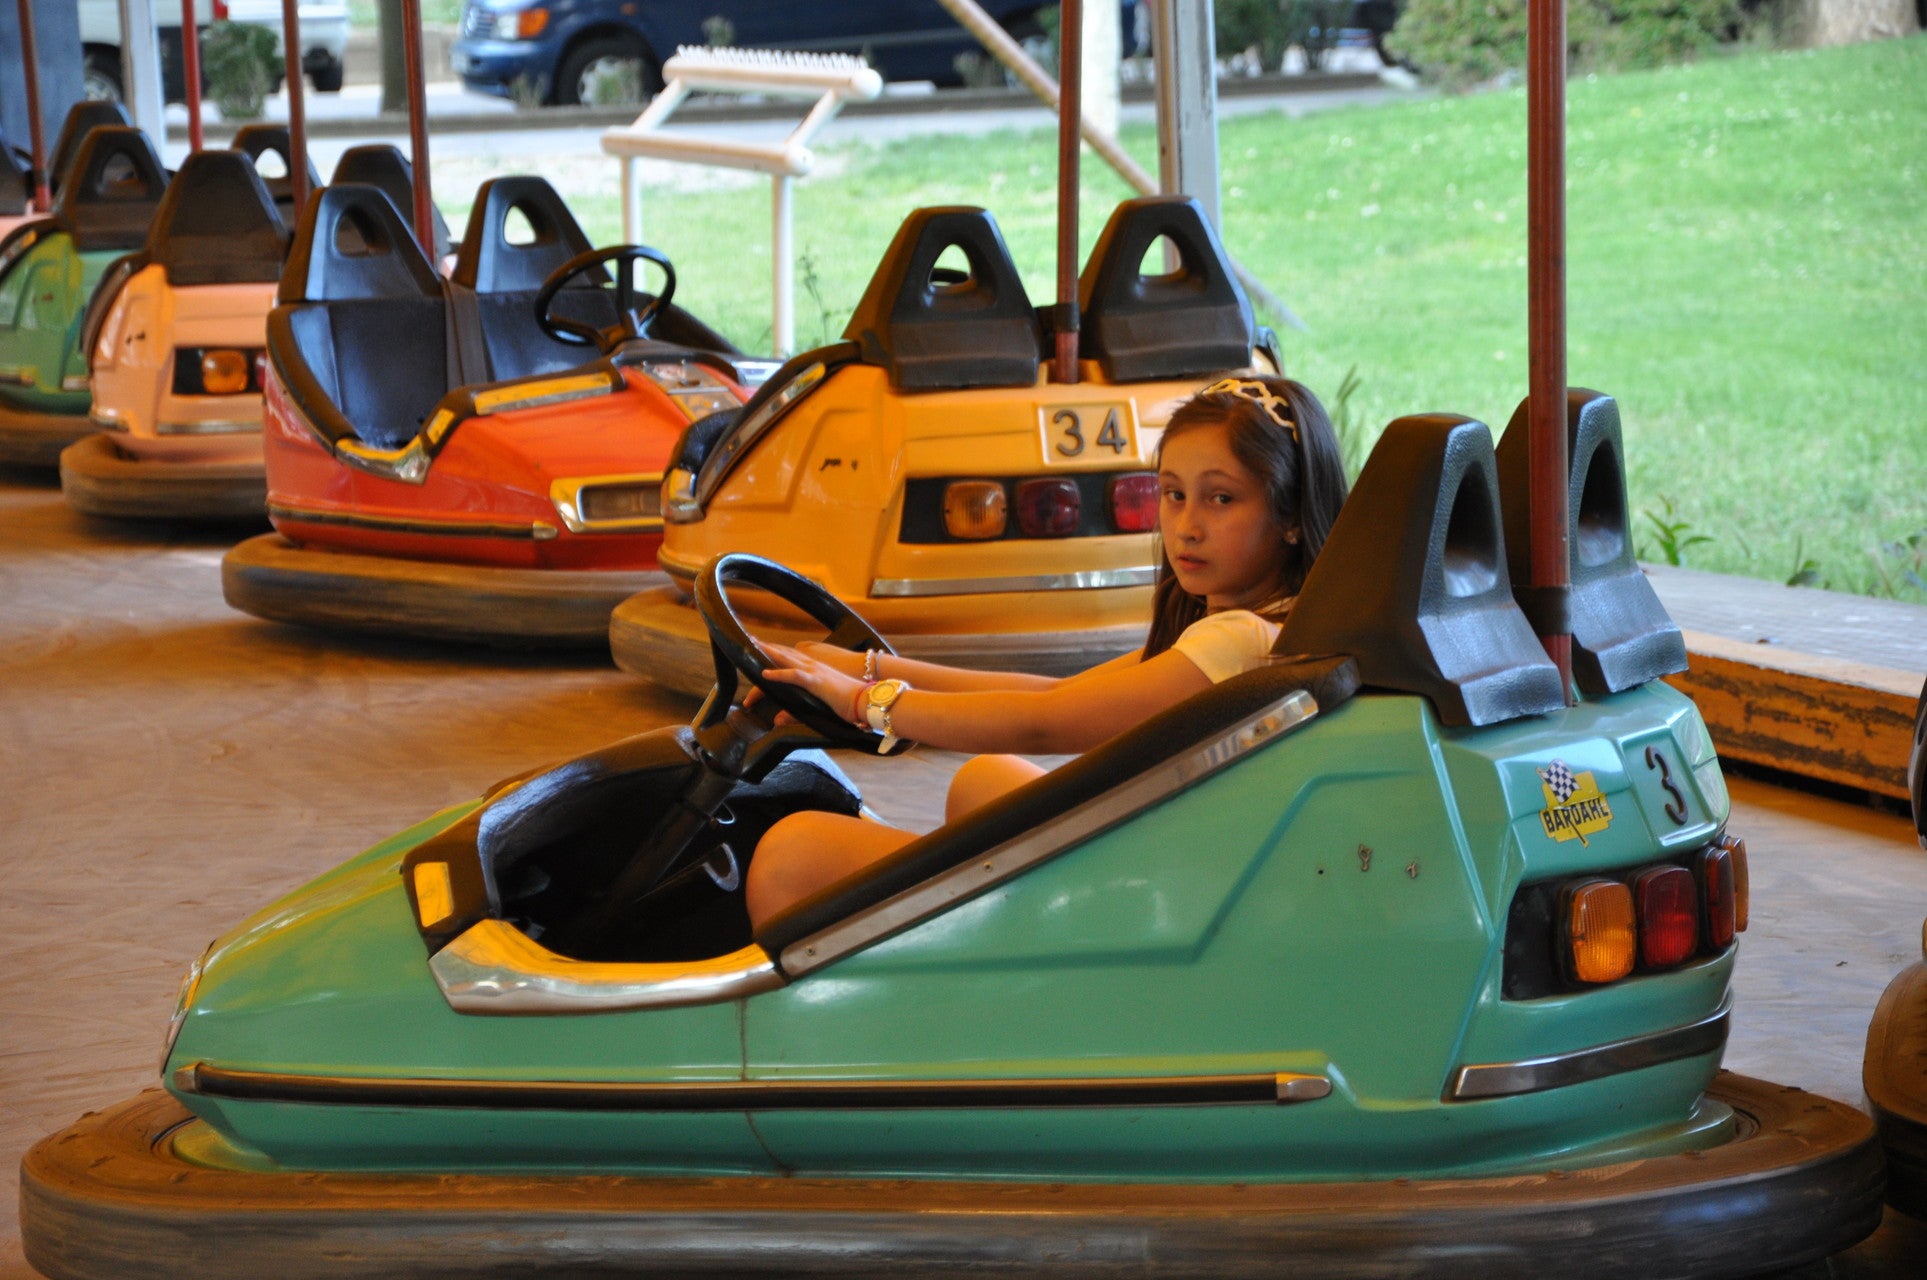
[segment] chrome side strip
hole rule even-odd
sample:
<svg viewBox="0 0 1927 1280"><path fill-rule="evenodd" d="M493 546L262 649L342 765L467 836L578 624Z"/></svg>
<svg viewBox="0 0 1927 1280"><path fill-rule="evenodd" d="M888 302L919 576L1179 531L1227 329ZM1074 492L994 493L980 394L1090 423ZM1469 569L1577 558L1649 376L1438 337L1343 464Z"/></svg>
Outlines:
<svg viewBox="0 0 1927 1280"><path fill-rule="evenodd" d="M348 1105L617 1112L650 1111L875 1110L980 1109L1253 1104L1286 1105L1329 1097L1332 1085L1325 1076L1294 1073L1165 1077L906 1079L734 1079L660 1082L352 1077L249 1071L191 1062L175 1070L171 1082L180 1093L260 1101Z"/></svg>
<svg viewBox="0 0 1927 1280"><path fill-rule="evenodd" d="M245 420L206 420L187 422L156 421L155 434L168 435L192 435L211 434L258 433L263 429L260 419Z"/></svg>
<svg viewBox="0 0 1927 1280"><path fill-rule="evenodd" d="M784 981L762 948L753 944L731 954L707 960L665 963L616 963L579 961L554 953L504 921L489 918L471 926L430 959L430 968L448 1004L458 1012L474 1014L589 1013L625 1009L664 1008L731 1000L778 988Z"/></svg>
<svg viewBox="0 0 1927 1280"><path fill-rule="evenodd" d="M555 526L542 521L526 523L489 523L473 521L443 520L430 517L387 517L340 511L326 511L272 502L267 505L270 517L316 524L349 526L392 532L440 536L551 540L559 534Z"/></svg>
<svg viewBox="0 0 1927 1280"><path fill-rule="evenodd" d="M1253 749L1311 719L1319 710L1311 694L1299 689L1245 719L1213 740L1158 764L1024 834L792 944L781 953L781 968L794 979L893 935L1012 878L1129 819L1226 766Z"/></svg>
<svg viewBox="0 0 1927 1280"><path fill-rule="evenodd" d="M1516 1061L1462 1066L1453 1073L1442 1098L1448 1102L1512 1096L1571 1085L1717 1051L1727 1040L1731 1000L1730 994L1716 1013L1699 1022L1643 1036L1638 1036L1568 1053Z"/></svg>
<svg viewBox="0 0 1927 1280"><path fill-rule="evenodd" d="M978 594L1121 588L1153 585L1157 573L1154 565L1126 569L1089 571L1058 574L1001 577L929 579L881 578L872 581L869 594L873 597L927 597Z"/></svg>

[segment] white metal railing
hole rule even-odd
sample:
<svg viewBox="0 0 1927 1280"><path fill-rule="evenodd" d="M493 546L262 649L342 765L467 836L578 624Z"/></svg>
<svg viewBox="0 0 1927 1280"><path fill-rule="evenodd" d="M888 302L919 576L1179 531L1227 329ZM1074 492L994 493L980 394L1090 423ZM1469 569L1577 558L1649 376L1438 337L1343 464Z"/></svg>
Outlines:
<svg viewBox="0 0 1927 1280"><path fill-rule="evenodd" d="M860 57L748 49L683 47L664 65L665 86L631 125L606 129L601 138L602 151L621 159L623 239L639 243L641 233L639 157L766 172L772 177L773 348L783 356L794 351L794 267L792 181L812 171L815 158L807 143L833 119L846 101L875 99L882 90L882 77ZM760 143L663 131L664 123L691 92L695 90L818 99L799 125L779 143Z"/></svg>

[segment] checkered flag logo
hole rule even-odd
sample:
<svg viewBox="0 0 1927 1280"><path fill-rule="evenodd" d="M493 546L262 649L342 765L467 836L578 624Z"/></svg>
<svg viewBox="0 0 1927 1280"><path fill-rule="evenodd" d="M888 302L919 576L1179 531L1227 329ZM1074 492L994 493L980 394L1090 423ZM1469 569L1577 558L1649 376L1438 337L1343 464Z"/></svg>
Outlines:
<svg viewBox="0 0 1927 1280"><path fill-rule="evenodd" d="M1561 762L1555 760L1546 768L1537 771L1547 787L1562 805L1568 802L1576 791L1579 782L1568 766Z"/></svg>

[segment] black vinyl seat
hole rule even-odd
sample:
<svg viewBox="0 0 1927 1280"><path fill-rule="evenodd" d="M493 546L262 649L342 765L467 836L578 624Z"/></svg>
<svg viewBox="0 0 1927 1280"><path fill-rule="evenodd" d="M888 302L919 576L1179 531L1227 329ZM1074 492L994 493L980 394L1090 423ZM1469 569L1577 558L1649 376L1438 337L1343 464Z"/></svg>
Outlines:
<svg viewBox="0 0 1927 1280"><path fill-rule="evenodd" d="M174 287L243 283L273 283L280 279L291 239L265 182L247 157L236 151L205 150L189 155L172 181L152 223L145 250L146 260L162 265Z"/></svg>
<svg viewBox="0 0 1927 1280"><path fill-rule="evenodd" d="M1609 695L1688 668L1684 637L1635 561L1625 486L1624 450L1618 408L1612 397L1584 388L1568 388L1567 401L1569 588L1565 594L1564 629L1572 636L1572 674L1583 693ZM1515 594L1530 603L1528 420L1529 399L1518 406L1496 450L1510 576Z"/></svg>
<svg viewBox="0 0 1927 1280"><path fill-rule="evenodd" d="M1257 332L1252 307L1211 224L1196 200L1183 194L1126 200L1114 211L1091 252L1079 282L1083 355L1099 362L1107 380L1114 383L1203 376L1248 365ZM1146 275L1142 269L1146 256L1162 238L1175 247L1178 262L1175 270Z"/></svg>
<svg viewBox="0 0 1927 1280"><path fill-rule="evenodd" d="M466 384L503 381L575 367L597 357L595 349L561 342L542 330L532 304L550 273L593 246L550 183L540 177L516 176L489 180L479 188L448 285L462 380ZM591 282L563 289L554 306L562 314L601 329L617 322L614 301ZM519 215L529 235L518 242L510 236L511 222Z"/></svg>
<svg viewBox="0 0 1927 1280"><path fill-rule="evenodd" d="M403 216L405 224L412 226L413 196L413 172L411 162L393 144L364 144L345 150L337 163L329 185L350 183L374 186L386 194ZM451 241L448 227L439 209L431 205L434 245L431 257L438 264L449 254Z"/></svg>
<svg viewBox="0 0 1927 1280"><path fill-rule="evenodd" d="M84 137L70 172L55 201L52 216L60 228L72 236L77 252L126 251L143 247L169 181L151 141L140 130L125 125L96 127Z"/></svg>
<svg viewBox="0 0 1927 1280"><path fill-rule="evenodd" d="M57 196L78 159L84 138L95 128L109 126L132 126L132 121L120 103L102 100L84 100L73 104L65 118L48 161L49 186L52 193Z"/></svg>
<svg viewBox="0 0 1927 1280"><path fill-rule="evenodd" d="M1485 424L1455 415L1431 414L1402 417L1389 424L1354 485L1280 633L1279 652L1351 655L1365 685L1424 695L1447 726L1480 726L1564 708L1566 698L1557 672L1513 596L1508 576L1492 438Z"/></svg>
<svg viewBox="0 0 1927 1280"><path fill-rule="evenodd" d="M550 274L593 246L551 183L537 176L515 176L489 180L479 188L448 285L460 370L464 383L498 382L553 373L598 359L596 350L558 340L542 329L533 303ZM657 342L735 357L742 354L725 338L673 302L654 317L648 335ZM559 292L553 308L560 314L602 330L618 322L614 297L598 285L608 276L598 268Z"/></svg>
<svg viewBox="0 0 1927 1280"><path fill-rule="evenodd" d="M268 319L269 356L297 405L318 430L335 442L352 437L382 449L399 449L415 437L451 384L446 339L446 307L440 280L387 195L369 185L349 184L325 187L310 199L281 277L277 307Z"/></svg>
<svg viewBox="0 0 1927 1280"><path fill-rule="evenodd" d="M1042 358L1042 329L994 219L982 208L958 206L915 209L899 228L842 335L860 346L862 362L886 369L896 390L941 390L1034 385ZM954 247L968 261L968 277L959 281L943 279L937 260Z"/></svg>
<svg viewBox="0 0 1927 1280"><path fill-rule="evenodd" d="M245 126L234 134L230 149L245 154L259 171L262 156L271 154L280 158L284 173L274 177L262 175L268 191L283 222L291 233L301 211L295 206L293 152L292 139L287 125L257 123ZM306 159L307 191L314 191L322 185L317 171L311 159Z"/></svg>

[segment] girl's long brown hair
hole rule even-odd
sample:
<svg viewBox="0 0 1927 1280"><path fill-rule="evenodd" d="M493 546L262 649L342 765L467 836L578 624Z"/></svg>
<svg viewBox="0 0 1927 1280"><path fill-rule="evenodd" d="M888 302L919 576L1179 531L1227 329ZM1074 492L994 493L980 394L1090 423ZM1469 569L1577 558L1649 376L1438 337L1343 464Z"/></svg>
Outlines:
<svg viewBox="0 0 1927 1280"><path fill-rule="evenodd" d="M1289 406L1296 434L1274 421L1263 405L1231 392L1195 395L1171 415L1158 449L1189 430L1222 425L1228 429L1231 447L1240 464L1263 481L1273 520L1281 530L1298 527L1299 540L1289 544L1273 597L1280 606L1296 594L1323 545L1348 491L1335 432L1322 405L1308 387L1289 379L1253 375L1242 380L1258 382ZM1183 590L1169 564L1160 533L1157 537L1158 561L1152 621L1142 656L1147 659L1169 649L1181 633L1206 613L1206 601Z"/></svg>

